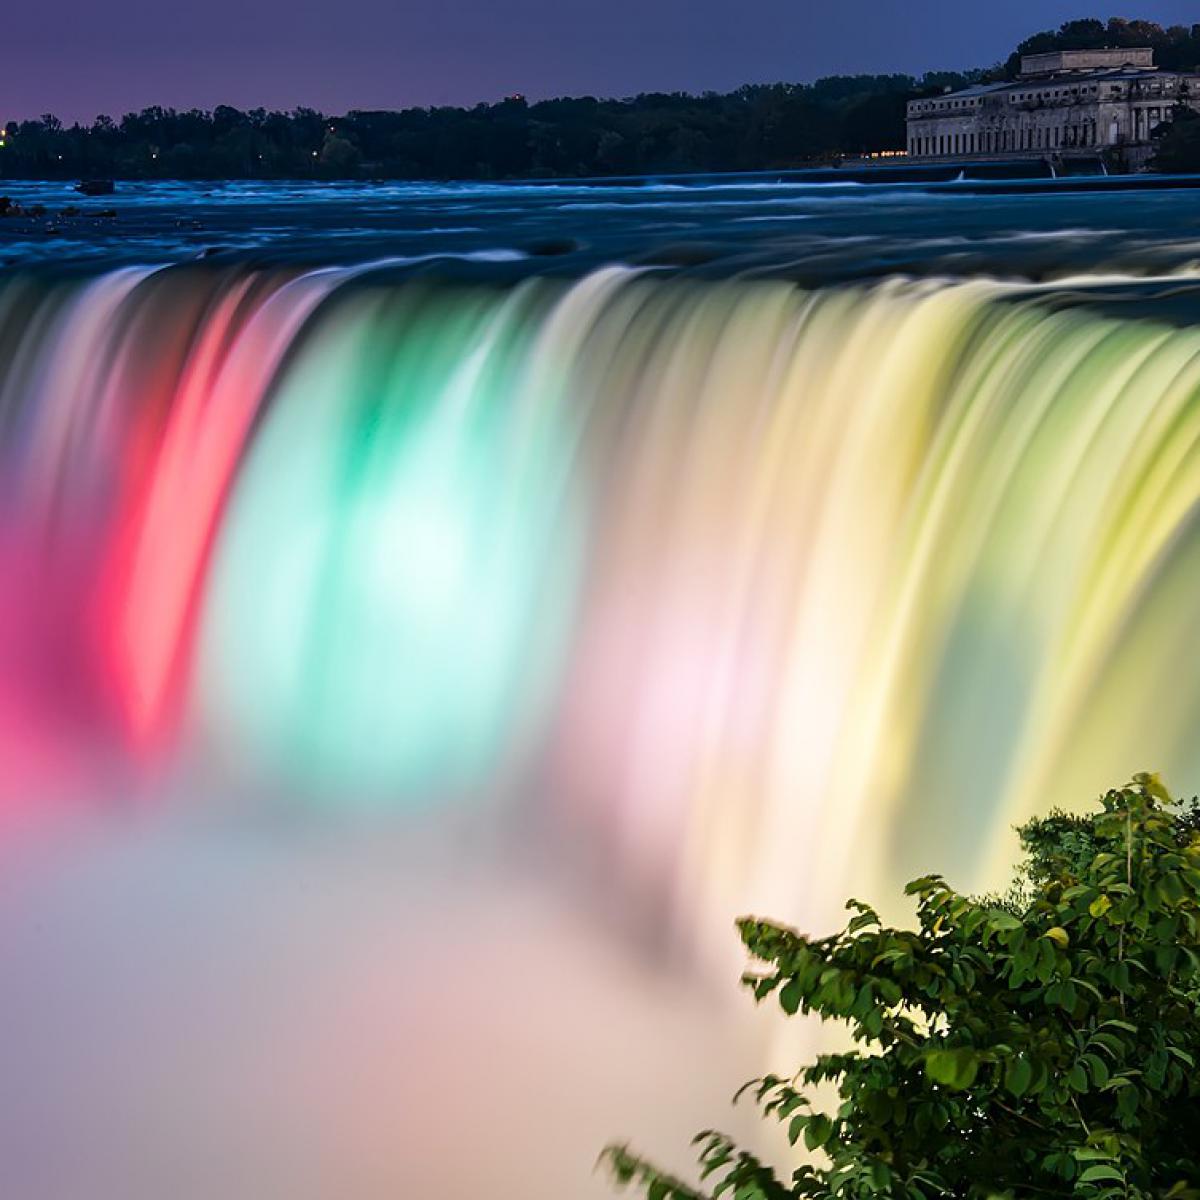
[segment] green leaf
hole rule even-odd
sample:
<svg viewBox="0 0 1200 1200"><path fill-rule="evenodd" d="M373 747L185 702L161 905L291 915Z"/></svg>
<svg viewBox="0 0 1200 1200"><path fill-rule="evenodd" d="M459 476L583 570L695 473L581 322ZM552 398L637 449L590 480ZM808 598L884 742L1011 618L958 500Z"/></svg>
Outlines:
<svg viewBox="0 0 1200 1200"><path fill-rule="evenodd" d="M803 1133L811 1118L808 1114L799 1114L793 1118L789 1124L788 1131L788 1143L794 1146L802 1133Z"/></svg>
<svg viewBox="0 0 1200 1200"><path fill-rule="evenodd" d="M970 1087L974 1082L978 1072L979 1060L977 1053L968 1048L932 1051L926 1058L926 1073L931 1080L954 1090L963 1090Z"/></svg>
<svg viewBox="0 0 1200 1200"><path fill-rule="evenodd" d="M833 1129L833 1124L829 1117L822 1114L815 1114L809 1121L804 1133L805 1146L811 1151L825 1146L832 1135Z"/></svg>
<svg viewBox="0 0 1200 1200"><path fill-rule="evenodd" d="M1018 918L1003 910L993 910L989 914L989 923L994 930L1001 931L1015 931L1023 928L1022 922Z"/></svg>
<svg viewBox="0 0 1200 1200"><path fill-rule="evenodd" d="M1078 1182L1083 1183L1111 1182L1118 1183L1124 1183L1124 1177L1122 1173L1113 1167L1108 1165L1099 1164L1088 1168L1081 1173Z"/></svg>
<svg viewBox="0 0 1200 1200"><path fill-rule="evenodd" d="M1010 1060L1007 1066L1005 1074L1005 1086L1012 1095L1018 1098L1023 1097L1028 1090L1033 1078L1033 1067L1027 1059L1021 1057Z"/></svg>
<svg viewBox="0 0 1200 1200"><path fill-rule="evenodd" d="M779 996L780 1005L789 1016L797 1012L803 998L803 990L799 978L792 978L781 990Z"/></svg>
<svg viewBox="0 0 1200 1200"><path fill-rule="evenodd" d="M1110 1078L1110 1072L1108 1066L1098 1055L1089 1053L1084 1055L1082 1061L1086 1065L1094 1085L1099 1088L1103 1088Z"/></svg>

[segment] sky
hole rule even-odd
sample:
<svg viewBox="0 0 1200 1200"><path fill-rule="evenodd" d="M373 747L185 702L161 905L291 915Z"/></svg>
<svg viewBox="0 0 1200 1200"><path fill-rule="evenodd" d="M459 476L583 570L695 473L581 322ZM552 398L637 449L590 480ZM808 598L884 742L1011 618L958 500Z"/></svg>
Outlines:
<svg viewBox="0 0 1200 1200"><path fill-rule="evenodd" d="M746 82L803 81L835 73L907 72L986 65L1004 57L1023 36L1077 17L1113 15L1079 0L1006 0L1005 4L974 5L955 0L603 0L341 0L336 4L294 0L55 0L49 5L23 3L7 6L0 28L0 121L53 112L70 122L157 105L180 108L217 106L288 108L305 104L336 115L349 109L473 103L519 92L532 99L556 95L622 96L648 90L728 90ZM1196 6L1185 0L1152 0L1121 15L1189 25L1197 19Z"/></svg>

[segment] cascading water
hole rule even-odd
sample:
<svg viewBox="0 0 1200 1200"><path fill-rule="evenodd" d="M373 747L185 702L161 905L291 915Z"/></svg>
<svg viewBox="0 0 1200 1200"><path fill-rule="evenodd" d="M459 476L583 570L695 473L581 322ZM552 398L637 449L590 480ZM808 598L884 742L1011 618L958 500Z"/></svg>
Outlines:
<svg viewBox="0 0 1200 1200"><path fill-rule="evenodd" d="M1052 799L1069 803L1148 765L1186 784L1200 769L1200 669L1193 665L1200 483L1200 331L1055 300L1055 291L995 282L892 282L807 292L785 281L705 281L613 266L575 281L534 277L513 286L373 271L185 267L55 279L16 273L0 284L0 412L3 470L0 726L8 803L73 788L115 757L156 773L180 759L219 761L224 771L315 805L426 806L477 803L482 795L594 848L614 890L655 902L687 944L728 949L728 918L749 908L821 926L853 887L880 899L916 870L953 865L962 884L993 883L1010 850L1009 826Z"/></svg>

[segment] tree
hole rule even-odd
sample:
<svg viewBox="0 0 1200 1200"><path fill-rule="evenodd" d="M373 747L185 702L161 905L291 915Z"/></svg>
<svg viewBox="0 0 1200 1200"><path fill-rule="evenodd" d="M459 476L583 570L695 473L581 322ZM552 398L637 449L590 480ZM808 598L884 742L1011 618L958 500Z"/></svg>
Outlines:
<svg viewBox="0 0 1200 1200"><path fill-rule="evenodd" d="M1056 31L1043 31L1024 40L1006 62L1005 72L1009 78L1017 78L1021 56L1060 50L1149 47L1153 49L1158 67L1175 70L1194 70L1200 58L1200 26L1187 27L1175 26L1165 29L1156 22L1112 17L1106 24L1095 18L1067 21Z"/></svg>
<svg viewBox="0 0 1200 1200"><path fill-rule="evenodd" d="M348 139L331 131L326 134L320 153L319 160L321 164L335 172L353 172L361 162L361 155L357 147Z"/></svg>
<svg viewBox="0 0 1200 1200"><path fill-rule="evenodd" d="M1161 132L1152 164L1155 170L1167 173L1200 173L1200 115L1185 106L1180 105L1172 114L1172 119Z"/></svg>
<svg viewBox="0 0 1200 1200"><path fill-rule="evenodd" d="M821 1165L802 1165L786 1180L719 1132L699 1135L702 1177L716 1180L713 1194L748 1200L823 1198L1056 1197L1193 1200L1200 1195L1200 822L1196 807L1174 808L1157 776L1143 775L1104 796L1099 813L1077 818L1056 812L1019 830L1026 857L1014 886L1004 898L974 899L957 893L937 874L916 880L906 889L917 901L917 929L886 928L871 908L855 900L846 930L819 940L757 918L739 921L742 940L760 967L743 978L759 1002L773 995L786 1014L809 1013L848 1024L857 1049L821 1056L790 1078L769 1075L748 1085L767 1116L786 1123L789 1140L824 1156ZM619 1185L639 1185L652 1200L697 1200L703 1193L661 1172L623 1146L613 1146L605 1157ZM820 1084L835 1084L841 1103L834 1113L819 1111L808 1090Z"/></svg>
<svg viewBox="0 0 1200 1200"><path fill-rule="evenodd" d="M896 93L867 95L848 109L843 123L840 142L843 149L858 152L867 152L890 149L905 144L907 95Z"/></svg>

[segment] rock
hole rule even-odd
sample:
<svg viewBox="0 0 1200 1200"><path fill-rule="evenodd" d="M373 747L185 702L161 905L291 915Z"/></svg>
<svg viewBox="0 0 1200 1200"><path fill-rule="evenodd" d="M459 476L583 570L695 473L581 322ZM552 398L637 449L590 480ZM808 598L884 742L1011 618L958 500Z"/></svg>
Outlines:
<svg viewBox="0 0 1200 1200"><path fill-rule="evenodd" d="M556 238L550 237L530 243L525 249L530 255L539 257L546 256L557 256L573 253L584 248L584 244L573 238L567 237Z"/></svg>
<svg viewBox="0 0 1200 1200"><path fill-rule="evenodd" d="M677 243L661 246L638 257L636 261L649 265L680 267L695 267L709 264L721 258L725 252L720 246L703 243Z"/></svg>
<svg viewBox="0 0 1200 1200"><path fill-rule="evenodd" d="M86 196L100 196L113 194L116 186L112 180L93 179L80 181L76 186L76 191Z"/></svg>

